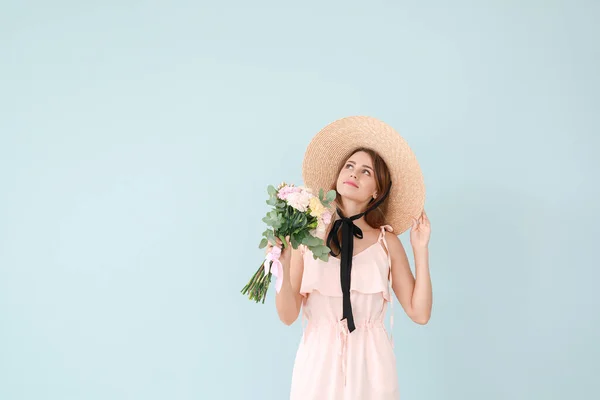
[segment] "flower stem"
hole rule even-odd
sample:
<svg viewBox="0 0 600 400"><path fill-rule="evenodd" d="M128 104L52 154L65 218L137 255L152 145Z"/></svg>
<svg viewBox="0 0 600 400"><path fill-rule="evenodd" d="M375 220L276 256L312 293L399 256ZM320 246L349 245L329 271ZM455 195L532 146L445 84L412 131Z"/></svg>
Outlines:
<svg viewBox="0 0 600 400"><path fill-rule="evenodd" d="M241 292L243 294L248 296L250 300L254 300L256 303L260 302L264 303L266 296L271 280L272 275L270 272L265 276L264 270L264 266L262 263L254 274L249 281L244 287Z"/></svg>

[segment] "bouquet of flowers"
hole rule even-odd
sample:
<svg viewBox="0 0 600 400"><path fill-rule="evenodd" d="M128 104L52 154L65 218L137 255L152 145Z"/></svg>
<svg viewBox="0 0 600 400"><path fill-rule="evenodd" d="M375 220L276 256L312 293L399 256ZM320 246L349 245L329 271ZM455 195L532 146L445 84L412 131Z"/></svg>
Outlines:
<svg viewBox="0 0 600 400"><path fill-rule="evenodd" d="M330 250L324 243L323 237L326 227L331 221L332 214L329 209L330 203L335 199L336 193L334 189L324 194L323 188L319 190L318 197L314 195L310 189L283 182L277 189L270 184L267 189L270 198L265 202L274 208L262 219L270 228L263 232L259 248L264 248L270 242L273 246L260 266L241 292L252 300L264 303L272 275L276 276L276 292L280 291L283 278L283 268L279 259L282 249L277 246L276 237L280 239L283 246L287 246L286 236L290 236L290 243L295 250L300 245L305 245L313 254L313 258L327 261Z"/></svg>

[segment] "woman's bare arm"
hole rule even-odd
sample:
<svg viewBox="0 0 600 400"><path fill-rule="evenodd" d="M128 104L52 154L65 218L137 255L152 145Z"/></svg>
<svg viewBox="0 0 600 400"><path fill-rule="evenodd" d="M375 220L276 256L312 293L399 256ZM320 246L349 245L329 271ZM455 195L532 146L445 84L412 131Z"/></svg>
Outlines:
<svg viewBox="0 0 600 400"><path fill-rule="evenodd" d="M302 297L299 292L301 284L304 266L303 260L303 256L300 249L293 249L290 245L291 255L289 262L282 261L283 267L283 280L280 292L276 294L276 307L280 320L287 325L291 325L298 318L302 303Z"/></svg>
<svg viewBox="0 0 600 400"><path fill-rule="evenodd" d="M411 272L407 255L401 242L395 234L386 232L386 241L388 244L391 260L392 288L407 315L416 323L424 325L429 321L431 315L432 303L432 286L429 272L428 257L428 247L414 247L413 251L415 259L415 271L416 279Z"/></svg>

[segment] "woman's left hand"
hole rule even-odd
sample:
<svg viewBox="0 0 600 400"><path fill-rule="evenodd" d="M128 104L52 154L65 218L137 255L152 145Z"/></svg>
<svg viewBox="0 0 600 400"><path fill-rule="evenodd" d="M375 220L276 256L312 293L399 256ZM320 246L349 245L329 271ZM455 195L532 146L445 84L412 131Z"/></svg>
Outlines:
<svg viewBox="0 0 600 400"><path fill-rule="evenodd" d="M411 245L415 248L426 248L429 242L431 230L430 222L424 210L421 215L418 219L413 218L413 223L412 228L410 233L410 237Z"/></svg>

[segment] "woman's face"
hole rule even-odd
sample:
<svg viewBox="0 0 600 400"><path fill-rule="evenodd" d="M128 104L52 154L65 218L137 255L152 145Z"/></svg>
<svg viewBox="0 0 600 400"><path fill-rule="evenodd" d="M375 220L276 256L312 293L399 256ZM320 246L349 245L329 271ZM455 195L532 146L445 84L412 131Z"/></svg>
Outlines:
<svg viewBox="0 0 600 400"><path fill-rule="evenodd" d="M340 172L336 184L336 189L341 196L350 200L360 203L369 202L376 192L376 185L375 174L371 157L365 152L359 151L349 158Z"/></svg>

